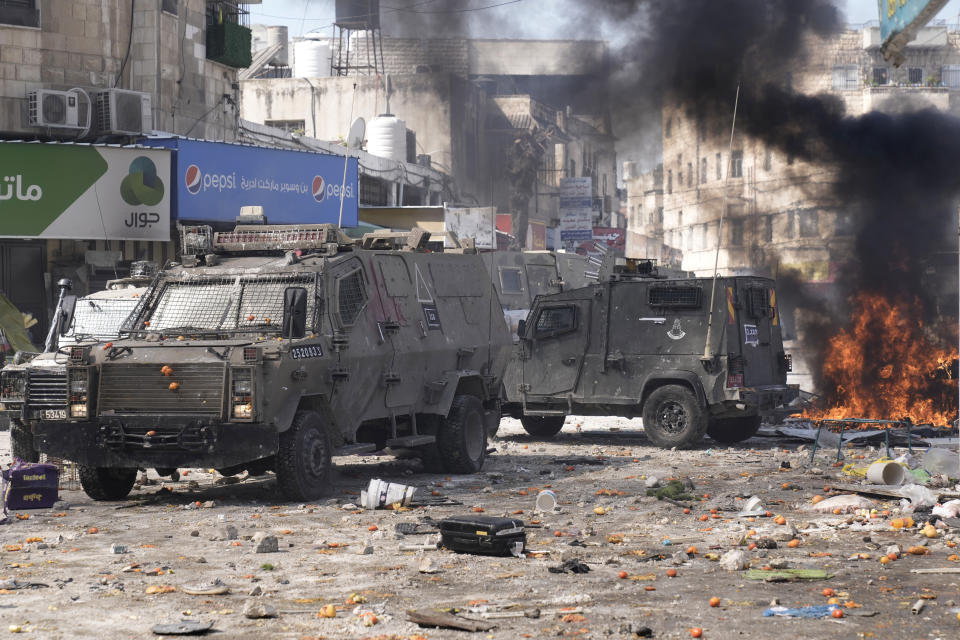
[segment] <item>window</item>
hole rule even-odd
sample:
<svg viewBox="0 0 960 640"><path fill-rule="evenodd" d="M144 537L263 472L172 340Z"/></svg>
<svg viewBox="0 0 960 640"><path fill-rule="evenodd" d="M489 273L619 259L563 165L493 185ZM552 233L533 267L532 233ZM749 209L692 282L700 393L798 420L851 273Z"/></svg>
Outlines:
<svg viewBox="0 0 960 640"><path fill-rule="evenodd" d="M687 285L679 286L660 286L654 285L649 288L648 293L648 305L658 307L687 308L698 308L701 304L701 288Z"/></svg>
<svg viewBox="0 0 960 640"><path fill-rule="evenodd" d="M767 243L771 243L773 240L773 216L769 215L764 218L764 231L763 229L764 241Z"/></svg>
<svg viewBox="0 0 960 640"><path fill-rule="evenodd" d="M790 239L794 238L794 212L790 212L786 214L786 220L784 232L784 237Z"/></svg>
<svg viewBox="0 0 960 640"><path fill-rule="evenodd" d="M34 0L0 0L0 24L33 27L40 27L38 2Z"/></svg>
<svg viewBox="0 0 960 640"><path fill-rule="evenodd" d="M607 191L608 187L607 178L607 174L603 174L602 177L602 195L606 196L608 193Z"/></svg>
<svg viewBox="0 0 960 640"><path fill-rule="evenodd" d="M566 306L562 307L550 307L542 309L538 316L535 328L535 337L545 337L555 335L573 330L576 326L576 308L572 306Z"/></svg>
<svg viewBox="0 0 960 640"><path fill-rule="evenodd" d="M668 170L667 175L667 193L672 195L673 183L673 177L672 170Z"/></svg>
<svg viewBox="0 0 960 640"><path fill-rule="evenodd" d="M707 166L707 160L705 157L701 159L701 170L700 183L706 183L708 179L707 174L708 167Z"/></svg>
<svg viewBox="0 0 960 640"><path fill-rule="evenodd" d="M173 15L178 15L178 0L162 0L161 6L163 11L169 13Z"/></svg>
<svg viewBox="0 0 960 640"><path fill-rule="evenodd" d="M773 309L770 304L770 299L768 290L764 288L751 288L747 290L747 298L748 314L753 318L773 317Z"/></svg>
<svg viewBox="0 0 960 640"><path fill-rule="evenodd" d="M956 88L960 88L960 65L944 65L942 68L942 84L947 87Z"/></svg>
<svg viewBox="0 0 960 640"><path fill-rule="evenodd" d="M666 122L665 127L664 134L666 138L670 138L672 133L672 118L668 118Z"/></svg>
<svg viewBox="0 0 960 640"><path fill-rule="evenodd" d="M846 90L857 89L859 86L859 68L855 65L836 65L833 67L832 80L832 88L835 90Z"/></svg>
<svg viewBox="0 0 960 640"><path fill-rule="evenodd" d="M362 205L385 206L388 201L388 184L382 180L365 175L361 175L359 180L360 196L360 202Z"/></svg>
<svg viewBox="0 0 960 640"><path fill-rule="evenodd" d="M742 247L744 243L743 241L744 231L744 220L741 218L736 218L731 220L730 225L730 244L734 247Z"/></svg>
<svg viewBox="0 0 960 640"><path fill-rule="evenodd" d="M889 82L889 72L888 68L884 66L885 67L873 67L873 85L887 85Z"/></svg>
<svg viewBox="0 0 960 640"><path fill-rule="evenodd" d="M339 278L336 282L337 309L341 326L346 327L352 326L359 317L365 306L366 302L362 271L357 269Z"/></svg>
<svg viewBox="0 0 960 640"><path fill-rule="evenodd" d="M570 159L568 163L568 173L567 177L576 177L576 163L574 159Z"/></svg>
<svg viewBox="0 0 960 640"><path fill-rule="evenodd" d="M768 172L772 170L772 153L771 149L767 148L765 152L764 163L764 170Z"/></svg>
<svg viewBox="0 0 960 640"><path fill-rule="evenodd" d="M854 234L855 228L853 215L848 211L841 211L836 214L835 229L835 235L840 236L849 236Z"/></svg>
<svg viewBox="0 0 960 640"><path fill-rule="evenodd" d="M681 209L678 213L677 226L682 228L683 224L683 212Z"/></svg>
<svg viewBox="0 0 960 640"><path fill-rule="evenodd" d="M818 221L818 212L815 210L806 210L799 213L799 225L800 237L807 238L819 236Z"/></svg>
<svg viewBox="0 0 960 640"><path fill-rule="evenodd" d="M731 177L737 178L742 176L743 154L743 150L736 150L732 152Z"/></svg>
<svg viewBox="0 0 960 640"><path fill-rule="evenodd" d="M683 186L684 179L684 175L682 171L678 169L678 187L682 188Z"/></svg>
<svg viewBox="0 0 960 640"><path fill-rule="evenodd" d="M722 154L717 152L716 157L716 179L722 179Z"/></svg>
<svg viewBox="0 0 960 640"><path fill-rule="evenodd" d="M281 129L288 133L296 133L303 134L305 131L305 120L265 120L264 125Z"/></svg>
<svg viewBox="0 0 960 640"><path fill-rule="evenodd" d="M521 268L500 267L500 273L501 293L521 293L523 290L521 276Z"/></svg>
<svg viewBox="0 0 960 640"><path fill-rule="evenodd" d="M923 68L908 68L908 83L912 85L923 85Z"/></svg>
<svg viewBox="0 0 960 640"><path fill-rule="evenodd" d="M692 163L688 162L687 165L688 178L687 183L687 187L692 186L693 176L693 174Z"/></svg>
<svg viewBox="0 0 960 640"><path fill-rule="evenodd" d="M657 222L661 224L663 223L664 219L664 211L663 207L659 207L657 210Z"/></svg>

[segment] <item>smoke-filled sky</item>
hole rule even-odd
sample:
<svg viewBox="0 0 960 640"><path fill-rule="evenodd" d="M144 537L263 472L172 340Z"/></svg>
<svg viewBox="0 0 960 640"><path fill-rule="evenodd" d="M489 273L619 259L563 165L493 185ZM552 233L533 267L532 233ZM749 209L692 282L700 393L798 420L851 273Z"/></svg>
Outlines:
<svg viewBox="0 0 960 640"><path fill-rule="evenodd" d="M471 16L466 22L482 23L479 18L489 19L504 30L500 34L483 34L487 37L563 38L594 37L617 39L616 25L603 26L590 23L589 17L576 26L569 19L571 12L585 4L579 0L522 0L514 3L475 12L466 12L464 16ZM334 0L263 0L262 4L249 6L253 23L288 26L292 37L313 30L330 31L334 16ZM499 4L509 0L385 0L381 2L385 35L391 35L392 13L403 13L408 16L426 18L437 14L415 14L405 11L394 11L390 14L392 8L407 8L418 11L426 11L449 8L476 8ZM878 19L876 0L838 0L837 4L846 16L846 22L857 24ZM951 0L937 17L952 23L960 23L960 0Z"/></svg>

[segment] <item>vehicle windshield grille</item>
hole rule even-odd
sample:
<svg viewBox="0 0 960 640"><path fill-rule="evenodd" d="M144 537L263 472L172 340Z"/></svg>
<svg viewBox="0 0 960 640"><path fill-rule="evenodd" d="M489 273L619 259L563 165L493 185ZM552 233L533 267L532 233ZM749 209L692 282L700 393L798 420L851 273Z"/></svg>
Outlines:
<svg viewBox="0 0 960 640"><path fill-rule="evenodd" d="M131 297L120 299L104 299L82 298L77 301L73 324L70 332L64 337L75 341L92 340L102 341L117 338L122 324L137 306L139 299Z"/></svg>
<svg viewBox="0 0 960 640"><path fill-rule="evenodd" d="M686 286L651 286L649 290L649 305L654 306L684 308L697 308L700 306L701 294L701 289L698 287Z"/></svg>
<svg viewBox="0 0 960 640"><path fill-rule="evenodd" d="M180 333L203 332L223 333L257 331L280 331L282 327L284 292L288 287L301 287L307 290L307 308L308 328L319 329L321 306L315 274L304 274L280 274L272 276L182 276L174 278L160 278L144 296L134 315L129 317L122 330L126 332L143 331L176 331Z"/></svg>

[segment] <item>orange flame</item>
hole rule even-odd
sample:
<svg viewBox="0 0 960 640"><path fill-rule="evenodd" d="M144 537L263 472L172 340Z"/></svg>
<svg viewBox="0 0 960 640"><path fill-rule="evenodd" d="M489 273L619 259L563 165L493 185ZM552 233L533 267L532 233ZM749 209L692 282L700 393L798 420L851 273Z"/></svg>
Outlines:
<svg viewBox="0 0 960 640"><path fill-rule="evenodd" d="M851 326L840 331L829 340L829 349L822 366L822 383L828 408L806 412L806 417L831 419L854 418L897 419L908 416L915 424L950 425L957 416L957 382L952 377L952 365L958 354L957 347L942 348L920 321L920 302L894 303L881 295L862 293L854 298L854 313Z"/></svg>

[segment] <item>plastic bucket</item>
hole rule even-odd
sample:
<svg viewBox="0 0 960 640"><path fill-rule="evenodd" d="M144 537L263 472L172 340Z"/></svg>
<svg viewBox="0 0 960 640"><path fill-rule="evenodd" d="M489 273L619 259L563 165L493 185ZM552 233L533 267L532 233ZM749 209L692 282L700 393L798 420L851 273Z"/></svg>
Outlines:
<svg viewBox="0 0 960 640"><path fill-rule="evenodd" d="M888 462L875 462L869 465L866 475L867 479L873 484L886 485L900 485L904 482L905 473L904 468L899 463L886 461Z"/></svg>
<svg viewBox="0 0 960 640"><path fill-rule="evenodd" d="M386 482L379 479L372 479L366 490L361 492L361 504L367 509L373 509L384 508L397 503L404 505L409 505L416 489L403 484Z"/></svg>

